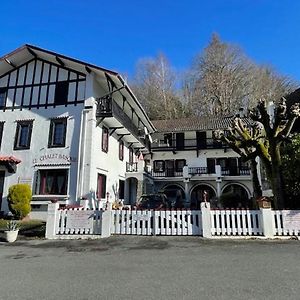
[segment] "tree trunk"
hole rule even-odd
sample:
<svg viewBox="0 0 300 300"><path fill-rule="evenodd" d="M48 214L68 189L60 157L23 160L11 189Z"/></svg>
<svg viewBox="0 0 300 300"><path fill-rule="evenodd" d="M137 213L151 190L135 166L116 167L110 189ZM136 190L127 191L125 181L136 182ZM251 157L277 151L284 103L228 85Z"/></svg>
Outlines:
<svg viewBox="0 0 300 300"><path fill-rule="evenodd" d="M274 142L273 146L270 142L270 147L272 160L271 169L271 178L269 178L269 179L271 183L274 196L274 208L277 209L284 209L285 193L284 184L280 153L280 144L275 144Z"/></svg>
<svg viewBox="0 0 300 300"><path fill-rule="evenodd" d="M250 163L252 176L253 191L253 195L254 201L260 197L262 196L262 190L258 176L257 163L258 162L254 159L251 159L251 165Z"/></svg>
<svg viewBox="0 0 300 300"><path fill-rule="evenodd" d="M280 165L276 165L274 164L272 168L272 174L271 183L274 196L274 208L277 209L282 209L284 208L285 196L284 182L283 181L282 169Z"/></svg>

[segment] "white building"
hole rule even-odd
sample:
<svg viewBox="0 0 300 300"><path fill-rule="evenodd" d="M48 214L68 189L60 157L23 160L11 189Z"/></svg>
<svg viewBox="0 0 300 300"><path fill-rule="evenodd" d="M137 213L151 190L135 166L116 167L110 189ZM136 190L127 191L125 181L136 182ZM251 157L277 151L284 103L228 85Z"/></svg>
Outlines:
<svg viewBox="0 0 300 300"><path fill-rule="evenodd" d="M43 216L50 201L57 201L63 205L80 205L99 206L99 200L124 199L124 195L130 193L125 186L126 167L132 166L141 152L148 151L149 135L154 132L154 127L128 86L118 73L30 45L25 45L0 58L0 211L8 212L7 197L9 186L18 183L28 183L32 188L32 217Z"/></svg>
<svg viewBox="0 0 300 300"><path fill-rule="evenodd" d="M148 177L147 181L154 186L153 192L164 192L175 203L177 207L186 207L199 208L205 193L207 193L207 200L211 201L213 207L223 205L218 200L222 194L233 194L244 200L235 204L238 206L251 206L251 199L253 193L251 173L248 164L241 161L239 155L225 145L213 139L213 131L217 129L228 129L234 117L205 118L199 118L193 117L182 119L152 121L157 131L152 136L153 140L150 153L145 156L145 164L147 165L145 169L140 164L140 168L126 175L128 179L130 176L132 181L142 172L146 173ZM249 122L248 118L244 118L245 122Z"/></svg>
<svg viewBox="0 0 300 300"><path fill-rule="evenodd" d="M43 49L29 45L25 45L0 58L0 207L2 212L8 212L7 197L9 186L18 183L28 183L32 188L32 217L45 217L47 206L50 201L57 201L62 205L82 205L92 207L101 207L107 200L111 202L121 199L127 204L135 204L137 199L144 193L154 193L163 191L179 207L187 207L198 208L206 192L207 199L213 202L225 193L233 192L248 200L252 195L252 185L249 167L240 160L235 152L212 139L213 130L228 128L232 118L193 118L174 120L150 121L137 100L123 79L118 73Z"/></svg>

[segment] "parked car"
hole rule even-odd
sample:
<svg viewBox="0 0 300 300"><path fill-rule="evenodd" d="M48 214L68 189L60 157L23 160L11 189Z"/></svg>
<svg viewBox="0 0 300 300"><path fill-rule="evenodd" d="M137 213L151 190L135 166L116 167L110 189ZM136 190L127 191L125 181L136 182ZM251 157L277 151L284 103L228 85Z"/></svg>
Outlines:
<svg viewBox="0 0 300 300"><path fill-rule="evenodd" d="M169 208L169 206L166 195L162 193L158 194L146 194L142 195L138 201L137 200L136 207L138 209L160 209Z"/></svg>

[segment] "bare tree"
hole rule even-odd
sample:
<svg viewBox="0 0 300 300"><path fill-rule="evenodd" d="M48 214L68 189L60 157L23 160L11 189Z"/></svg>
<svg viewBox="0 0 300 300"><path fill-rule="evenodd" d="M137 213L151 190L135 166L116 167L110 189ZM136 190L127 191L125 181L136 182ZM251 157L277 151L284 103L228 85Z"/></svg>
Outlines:
<svg viewBox="0 0 300 300"><path fill-rule="evenodd" d="M135 75L131 85L134 92L145 109L151 119L165 119L178 118L184 116L184 106L181 102L178 94L176 90L177 75L170 65L170 64L165 55L161 54L154 58L142 59L137 63Z"/></svg>
<svg viewBox="0 0 300 300"><path fill-rule="evenodd" d="M280 76L270 67L260 66L254 63L245 55L241 49L234 45L227 43L221 41L217 34L213 34L212 38L208 46L195 59L190 70L185 78L183 85L183 92L188 101L192 111L197 115L227 115L238 111L240 107L247 108L251 108L256 106L258 100L262 99L267 102L271 100L277 99L296 88L286 77Z"/></svg>

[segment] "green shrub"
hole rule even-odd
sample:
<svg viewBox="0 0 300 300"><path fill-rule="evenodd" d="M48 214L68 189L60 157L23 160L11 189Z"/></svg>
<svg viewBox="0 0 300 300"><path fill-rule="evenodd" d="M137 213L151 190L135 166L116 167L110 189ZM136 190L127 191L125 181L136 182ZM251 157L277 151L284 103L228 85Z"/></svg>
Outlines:
<svg viewBox="0 0 300 300"><path fill-rule="evenodd" d="M31 209L30 203L32 196L32 194L30 186L26 184L14 184L16 185L12 185L9 189L8 198L8 203L10 211L11 211L16 218L21 219L25 217L30 213Z"/></svg>

